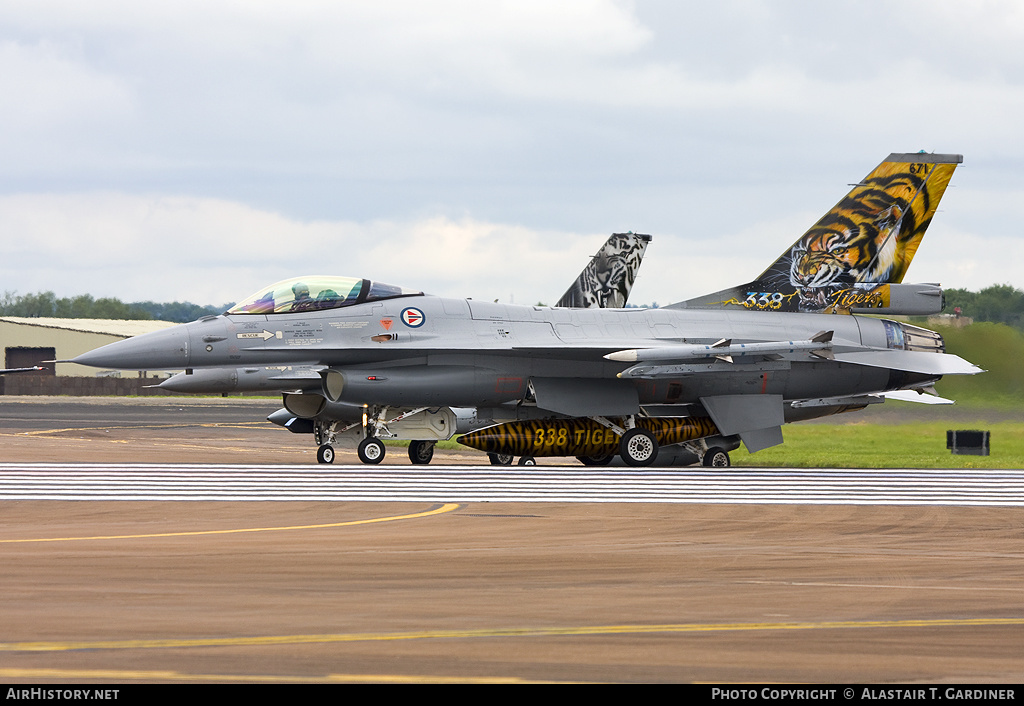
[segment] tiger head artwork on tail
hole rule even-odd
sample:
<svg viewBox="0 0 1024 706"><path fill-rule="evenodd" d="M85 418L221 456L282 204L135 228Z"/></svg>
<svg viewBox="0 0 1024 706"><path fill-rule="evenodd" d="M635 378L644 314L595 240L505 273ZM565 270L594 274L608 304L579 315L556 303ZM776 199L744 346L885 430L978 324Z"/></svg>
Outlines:
<svg viewBox="0 0 1024 706"><path fill-rule="evenodd" d="M587 308L621 308L625 306L647 246L651 239L651 235L630 232L612 234L575 281L554 306L558 307Z"/></svg>
<svg viewBox="0 0 1024 706"><path fill-rule="evenodd" d="M753 282L679 304L691 308L739 307L756 310L847 313L854 310L889 306L889 285L901 283L956 167L962 160L961 155L913 154L892 154L859 183Z"/></svg>

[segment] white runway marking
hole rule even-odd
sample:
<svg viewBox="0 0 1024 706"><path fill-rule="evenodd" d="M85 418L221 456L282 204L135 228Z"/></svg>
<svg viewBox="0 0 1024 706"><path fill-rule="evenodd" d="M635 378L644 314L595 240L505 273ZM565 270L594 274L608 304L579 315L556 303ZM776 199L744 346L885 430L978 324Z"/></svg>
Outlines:
<svg viewBox="0 0 1024 706"><path fill-rule="evenodd" d="M426 467L341 465L291 466L187 464L34 464L0 463L0 500L335 501L489 502L632 502L786 504L998 506L1024 506L1024 470L836 469L604 469L441 466Z"/></svg>

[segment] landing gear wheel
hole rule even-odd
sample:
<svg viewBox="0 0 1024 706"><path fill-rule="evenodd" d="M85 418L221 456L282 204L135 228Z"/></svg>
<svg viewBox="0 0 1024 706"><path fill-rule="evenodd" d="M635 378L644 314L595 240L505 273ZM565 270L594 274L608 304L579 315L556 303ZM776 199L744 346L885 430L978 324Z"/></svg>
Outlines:
<svg viewBox="0 0 1024 706"><path fill-rule="evenodd" d="M504 454L489 452L488 457L491 465L502 466L511 466L515 457L511 454Z"/></svg>
<svg viewBox="0 0 1024 706"><path fill-rule="evenodd" d="M586 466L606 466L611 462L614 456L610 454L609 455L595 456L576 456L577 459Z"/></svg>
<svg viewBox="0 0 1024 706"><path fill-rule="evenodd" d="M410 442L408 449L410 461L415 465L428 465L432 459L435 445L435 441L425 441L415 440Z"/></svg>
<svg viewBox="0 0 1024 706"><path fill-rule="evenodd" d="M712 447L706 451L702 458L701 462L704 467L720 467L718 468L730 467L731 463L728 453L723 449L716 447Z"/></svg>
<svg viewBox="0 0 1024 706"><path fill-rule="evenodd" d="M318 447L317 454L317 462L323 464L332 464L335 457L335 452L332 446L327 444L325 444Z"/></svg>
<svg viewBox="0 0 1024 706"><path fill-rule="evenodd" d="M536 459L532 456L523 456L519 459L518 464L520 466L536 466L537 464Z"/></svg>
<svg viewBox="0 0 1024 706"><path fill-rule="evenodd" d="M357 453L360 460L365 464L379 464L383 459L385 455L385 447L381 441L373 437L369 437L362 440L357 447Z"/></svg>
<svg viewBox="0 0 1024 706"><path fill-rule="evenodd" d="M620 455L626 464L632 466L648 466L653 464L657 458L659 447L658 442L651 433L644 429L634 428L625 433L620 440L619 451Z"/></svg>

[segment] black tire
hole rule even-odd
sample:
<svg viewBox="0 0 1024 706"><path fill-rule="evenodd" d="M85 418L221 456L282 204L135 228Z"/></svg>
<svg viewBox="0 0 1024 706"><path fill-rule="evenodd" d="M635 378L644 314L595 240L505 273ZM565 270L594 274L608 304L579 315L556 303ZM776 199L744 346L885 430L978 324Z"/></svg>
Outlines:
<svg viewBox="0 0 1024 706"><path fill-rule="evenodd" d="M626 464L632 466L649 466L653 464L658 456L659 444L652 434L645 429L635 428L626 432L621 438L619 448L620 455Z"/></svg>
<svg viewBox="0 0 1024 706"><path fill-rule="evenodd" d="M532 456L521 456L518 462L518 466L536 466L537 464L536 459Z"/></svg>
<svg viewBox="0 0 1024 706"><path fill-rule="evenodd" d="M726 451L717 447L713 447L708 449L702 457L701 462L704 467L717 467L722 468L731 466L730 457Z"/></svg>
<svg viewBox="0 0 1024 706"><path fill-rule="evenodd" d="M323 464L332 464L335 457L335 452L332 446L327 444L325 444L318 447L317 454L317 462Z"/></svg>
<svg viewBox="0 0 1024 706"><path fill-rule="evenodd" d="M361 461L365 464L379 464L384 458L386 451L382 442L376 438L371 437L361 440L357 448L357 453Z"/></svg>
<svg viewBox="0 0 1024 706"><path fill-rule="evenodd" d="M577 460L587 466L605 466L609 464L615 456L609 453L609 455L597 456L577 456Z"/></svg>
<svg viewBox="0 0 1024 706"><path fill-rule="evenodd" d="M410 461L415 465L426 465L431 462L436 442L415 440L410 442L408 449Z"/></svg>
<svg viewBox="0 0 1024 706"><path fill-rule="evenodd" d="M515 457L511 454L502 454L489 452L488 457L491 465L504 466L511 466Z"/></svg>

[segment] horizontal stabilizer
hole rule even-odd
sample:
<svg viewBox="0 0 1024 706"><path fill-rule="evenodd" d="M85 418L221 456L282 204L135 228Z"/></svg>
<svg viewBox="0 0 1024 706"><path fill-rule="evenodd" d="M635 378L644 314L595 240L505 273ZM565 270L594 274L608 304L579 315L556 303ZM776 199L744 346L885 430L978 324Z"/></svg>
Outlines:
<svg viewBox="0 0 1024 706"><path fill-rule="evenodd" d="M984 372L982 369L953 354L885 349L886 350L868 350L839 353L834 354L835 360L840 362L920 373L930 375L970 375Z"/></svg>

